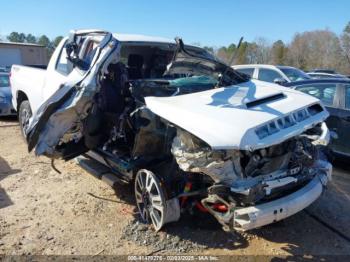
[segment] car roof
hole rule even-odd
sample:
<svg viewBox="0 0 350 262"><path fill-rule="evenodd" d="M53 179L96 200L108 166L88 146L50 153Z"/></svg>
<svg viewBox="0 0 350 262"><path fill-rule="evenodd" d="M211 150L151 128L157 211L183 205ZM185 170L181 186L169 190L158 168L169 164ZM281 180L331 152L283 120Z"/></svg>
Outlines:
<svg viewBox="0 0 350 262"><path fill-rule="evenodd" d="M337 72L335 70L331 69L325 69L319 68L317 69L317 68L309 71L311 74L311 72L316 73L326 73L333 74L337 74Z"/></svg>
<svg viewBox="0 0 350 262"><path fill-rule="evenodd" d="M288 87L292 87L309 84L314 84L331 83L337 83L342 84L342 83L346 84L350 84L350 79L344 79L338 78L340 79L311 79L299 81L289 82L290 83L285 83L284 86Z"/></svg>
<svg viewBox="0 0 350 262"><path fill-rule="evenodd" d="M273 69L278 68L293 68L295 67L287 66L274 65L264 64L246 64L242 65L233 65L232 67L235 69L246 68L250 68L254 67L259 68L269 68Z"/></svg>
<svg viewBox="0 0 350 262"><path fill-rule="evenodd" d="M332 76L338 76L336 75L343 76L340 74L335 73L337 74L330 73L318 72L308 72L307 74L313 75L317 75Z"/></svg>
<svg viewBox="0 0 350 262"><path fill-rule="evenodd" d="M175 40L173 39L164 38L164 37L151 36L136 34L127 34L113 33L113 37L120 41L121 42L153 42L162 43L175 44Z"/></svg>

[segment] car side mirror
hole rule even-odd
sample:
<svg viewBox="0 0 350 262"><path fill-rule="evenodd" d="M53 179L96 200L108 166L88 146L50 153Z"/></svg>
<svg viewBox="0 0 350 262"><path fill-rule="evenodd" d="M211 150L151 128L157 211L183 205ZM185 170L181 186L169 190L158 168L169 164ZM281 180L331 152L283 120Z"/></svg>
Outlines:
<svg viewBox="0 0 350 262"><path fill-rule="evenodd" d="M285 79L281 78L276 78L275 80L274 78L274 83L277 84L282 85L286 83L287 81Z"/></svg>

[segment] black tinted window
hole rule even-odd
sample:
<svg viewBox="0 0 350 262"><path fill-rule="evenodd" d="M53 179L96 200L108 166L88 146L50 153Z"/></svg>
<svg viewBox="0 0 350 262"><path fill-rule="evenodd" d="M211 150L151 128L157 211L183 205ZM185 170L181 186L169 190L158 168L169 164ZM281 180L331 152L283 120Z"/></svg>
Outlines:
<svg viewBox="0 0 350 262"><path fill-rule="evenodd" d="M264 69L260 68L259 71L258 79L262 81L271 82L273 83L275 79L279 79L283 77L276 71L269 69Z"/></svg>
<svg viewBox="0 0 350 262"><path fill-rule="evenodd" d="M333 105L336 91L336 84L308 84L310 85L305 85L297 87L296 90L298 90L305 93L313 96L321 100L324 104L324 105L331 106Z"/></svg>
<svg viewBox="0 0 350 262"><path fill-rule="evenodd" d="M253 77L254 69L255 68L241 68L237 69L234 69L237 71L241 73L247 74L248 75L252 77Z"/></svg>

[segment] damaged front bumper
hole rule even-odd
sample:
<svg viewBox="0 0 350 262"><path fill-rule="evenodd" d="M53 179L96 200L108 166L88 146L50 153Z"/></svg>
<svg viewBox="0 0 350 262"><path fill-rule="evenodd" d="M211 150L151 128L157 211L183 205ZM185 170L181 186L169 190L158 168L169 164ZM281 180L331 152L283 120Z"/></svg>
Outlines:
<svg viewBox="0 0 350 262"><path fill-rule="evenodd" d="M236 209L234 212L233 221L233 228L236 230L244 231L270 224L281 220L293 215L307 207L311 204L321 195L323 188L331 178L332 170L332 165L328 163L322 169L306 186L291 194L273 201L258 205L249 207Z"/></svg>

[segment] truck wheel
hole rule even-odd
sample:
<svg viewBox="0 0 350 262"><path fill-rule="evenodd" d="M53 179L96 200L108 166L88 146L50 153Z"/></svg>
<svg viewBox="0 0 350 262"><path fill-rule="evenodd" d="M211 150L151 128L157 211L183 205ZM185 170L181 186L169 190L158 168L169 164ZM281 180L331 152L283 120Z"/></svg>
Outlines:
<svg viewBox="0 0 350 262"><path fill-rule="evenodd" d="M18 115L19 113L18 119L19 117L19 122L22 135L26 141L27 128L28 130L29 125L29 121L32 115L32 113L29 101L25 100L20 105Z"/></svg>
<svg viewBox="0 0 350 262"><path fill-rule="evenodd" d="M148 223L152 223L156 231L160 230L163 225L165 224L166 202L162 188L160 182L156 176L150 171L143 169L138 172L135 179L135 196L138 209L143 220Z"/></svg>

